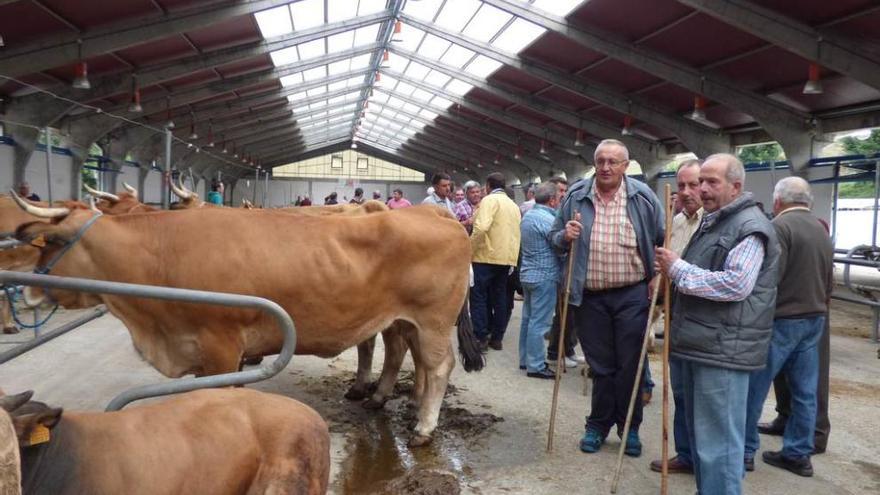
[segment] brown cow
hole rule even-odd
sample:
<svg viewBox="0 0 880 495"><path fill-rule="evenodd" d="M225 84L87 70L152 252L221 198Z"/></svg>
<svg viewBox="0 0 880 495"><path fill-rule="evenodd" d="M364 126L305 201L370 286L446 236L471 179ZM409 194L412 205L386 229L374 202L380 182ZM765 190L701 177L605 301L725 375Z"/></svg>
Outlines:
<svg viewBox="0 0 880 495"><path fill-rule="evenodd" d="M84 187L92 196L99 200L96 204L97 209L105 214L114 215L143 212L158 211L155 207L139 202L138 190L124 182L123 187L127 190L117 195L94 189L85 184Z"/></svg>
<svg viewBox="0 0 880 495"><path fill-rule="evenodd" d="M16 247L0 250L0 270L29 271L33 269L39 257L39 250L35 247L28 245L24 245ZM34 217L23 211L10 196L0 194L0 238L13 235L17 227L24 223L34 222ZM3 333L12 334L20 332L12 319L11 306L4 292L0 291L0 321L3 327ZM49 205L44 202L32 202L27 203L44 207Z"/></svg>
<svg viewBox="0 0 880 495"><path fill-rule="evenodd" d="M417 371L413 399L420 407L414 445L426 444L436 426L443 395L454 363L450 337L467 291L470 249L466 234L448 212L433 206L419 206L398 211L356 216L332 215L320 218L264 210L257 213L233 208L210 208L102 217L71 247L49 273L55 275L256 295L277 301L293 318L297 328L296 353L332 357L397 323L412 352ZM276 354L283 340L274 319L255 310L206 306L195 309L190 304L104 295L103 299L112 313L128 327L137 350L158 370L171 378L189 374L206 375L235 371L242 357ZM21 241L46 240L41 262L45 262L70 241L94 214L86 208L75 207L57 214L52 224L34 223L20 227L16 235ZM473 345L472 332L459 336L466 371L482 366L482 357ZM53 289L51 296L65 307L77 307L86 295ZM204 266L223 267L223 271L200 269ZM209 245L212 249L192 249L196 245Z"/></svg>
<svg viewBox="0 0 880 495"><path fill-rule="evenodd" d="M20 457L16 432L11 418L3 406L12 407L14 401L3 396L2 390L0 390L0 495L21 495L21 482Z"/></svg>
<svg viewBox="0 0 880 495"><path fill-rule="evenodd" d="M219 495L258 494L325 494L329 478L329 433L326 423L314 410L293 399L247 389L210 389L191 392L158 402L117 412L66 412L29 399L30 392L0 399L25 404L12 407L10 412L21 450L21 476L24 494L72 494L117 495L207 493ZM32 433L48 427L48 442L34 444Z"/></svg>

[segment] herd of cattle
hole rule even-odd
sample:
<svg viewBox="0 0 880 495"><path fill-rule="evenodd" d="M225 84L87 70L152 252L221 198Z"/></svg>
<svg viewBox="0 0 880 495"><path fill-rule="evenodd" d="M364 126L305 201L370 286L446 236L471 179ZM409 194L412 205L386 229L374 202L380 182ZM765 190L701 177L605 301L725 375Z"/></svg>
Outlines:
<svg viewBox="0 0 880 495"><path fill-rule="evenodd" d="M392 211L375 200L361 205L267 209L213 207L182 186L170 184L180 199L175 212L158 210L139 201L135 188L116 195L90 189L95 202L63 201L50 205L30 202L16 196L0 196L0 232L10 232L23 244L0 252L0 269L27 271L35 269L61 276L251 295L274 300L292 316L297 334L296 354L331 357L358 345L358 377L345 397L365 400L364 407L380 408L391 394L408 348L416 368L412 400L419 412L411 446L429 443L454 364L452 331L457 326L460 356L467 372L484 365L471 329L466 304L471 253L467 233L445 209L427 205ZM329 435L326 424L313 410L291 399L242 389L193 391L165 401L112 413L66 413L30 399L30 393L0 397L0 494L7 476L20 476L25 493L325 493L329 475ZM238 371L244 362L280 352L283 335L272 317L256 310L26 287L24 300L33 306L47 299L71 310L103 304L127 327L137 352L158 371L169 377L212 375ZM375 335L381 331L385 347L385 360L375 392L367 393ZM168 463L189 467L180 478L166 476ZM4 446L17 438L16 459L4 457Z"/></svg>

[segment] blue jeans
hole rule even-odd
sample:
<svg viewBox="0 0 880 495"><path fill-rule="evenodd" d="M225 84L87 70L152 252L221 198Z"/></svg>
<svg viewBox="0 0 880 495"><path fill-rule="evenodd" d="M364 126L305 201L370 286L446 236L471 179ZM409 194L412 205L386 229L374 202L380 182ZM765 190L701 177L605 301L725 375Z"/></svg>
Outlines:
<svg viewBox="0 0 880 495"><path fill-rule="evenodd" d="M748 396L750 372L723 368L682 360L681 364L685 411L693 460L693 465L698 491L700 495L741 495L744 470L744 438L746 415L745 404Z"/></svg>
<svg viewBox="0 0 880 495"><path fill-rule="evenodd" d="M814 435L817 407L817 388L819 369L818 345L824 330L825 316L817 316L812 318L796 319L775 319L769 349L767 366L763 369L752 373L749 390L746 431L746 457L754 457L760 443L757 426L770 385L776 375L782 372L787 379L791 395L791 414L784 429L782 455L787 458L802 458L811 455L814 447Z"/></svg>
<svg viewBox="0 0 880 495"><path fill-rule="evenodd" d="M490 340L502 340L508 323L509 314L507 308L506 288L509 269L509 266L474 262L473 266L474 274L474 284L470 292L470 307L475 336L481 341Z"/></svg>
<svg viewBox="0 0 880 495"><path fill-rule="evenodd" d="M550 329L555 309L557 292L555 279L537 283L522 282L523 294L522 318L519 342L519 361L521 366L526 366L527 372L538 372L546 367L544 359L545 351L544 337Z"/></svg>

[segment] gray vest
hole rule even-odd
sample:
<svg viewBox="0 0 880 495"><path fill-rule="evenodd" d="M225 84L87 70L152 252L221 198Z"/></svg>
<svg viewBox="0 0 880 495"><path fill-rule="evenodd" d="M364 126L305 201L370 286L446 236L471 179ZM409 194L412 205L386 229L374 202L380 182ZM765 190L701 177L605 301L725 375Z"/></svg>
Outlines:
<svg viewBox="0 0 880 495"><path fill-rule="evenodd" d="M756 207L750 192L745 194L723 208L714 224L704 232L702 225L691 239L683 254L683 259L702 268L721 272L729 251L748 236L756 234L764 240L765 256L753 291L744 301L720 302L674 292L671 335L671 356L723 368L743 370L755 370L765 367L772 329L775 307L779 248L774 229L762 212Z"/></svg>

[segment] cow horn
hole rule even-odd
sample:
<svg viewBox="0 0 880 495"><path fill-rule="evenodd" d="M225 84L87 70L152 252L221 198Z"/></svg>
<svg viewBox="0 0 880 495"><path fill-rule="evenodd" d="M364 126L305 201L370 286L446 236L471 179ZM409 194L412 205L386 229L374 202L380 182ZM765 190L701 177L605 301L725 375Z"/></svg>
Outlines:
<svg viewBox="0 0 880 495"><path fill-rule="evenodd" d="M91 187L87 184L83 184L83 186L86 190L88 192L93 196L98 198L105 199L114 203L119 201L119 197L111 193L106 192L97 190Z"/></svg>
<svg viewBox="0 0 880 495"><path fill-rule="evenodd" d="M34 216L45 218L57 218L66 216L70 214L70 209L65 207L40 207L29 203L22 198L12 189L10 193L17 204L26 212Z"/></svg>
<svg viewBox="0 0 880 495"><path fill-rule="evenodd" d="M192 198L192 193L188 191L184 188L179 187L175 184L173 180L170 180L169 183L171 188L175 195L176 195L183 200L187 200Z"/></svg>
<svg viewBox="0 0 880 495"><path fill-rule="evenodd" d="M0 399L0 408L8 412L12 412L29 401L33 395L33 391L27 391L19 394L11 395L3 395Z"/></svg>
<svg viewBox="0 0 880 495"><path fill-rule="evenodd" d="M126 191L127 191L133 195L136 200L138 196L138 190L127 183L123 181L122 184Z"/></svg>

